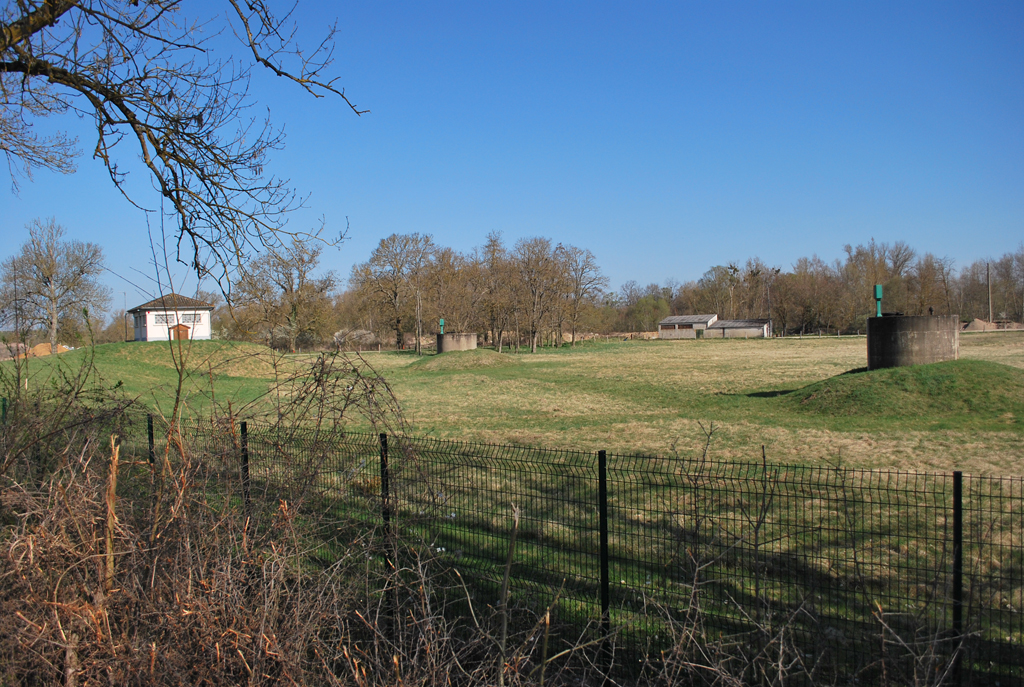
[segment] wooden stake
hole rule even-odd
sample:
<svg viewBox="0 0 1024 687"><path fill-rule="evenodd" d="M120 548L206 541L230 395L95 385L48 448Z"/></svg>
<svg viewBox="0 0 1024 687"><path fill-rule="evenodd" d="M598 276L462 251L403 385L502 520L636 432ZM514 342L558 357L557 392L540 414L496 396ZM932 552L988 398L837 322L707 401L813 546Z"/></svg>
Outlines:
<svg viewBox="0 0 1024 687"><path fill-rule="evenodd" d="M117 442L117 435L111 435L111 460L109 470L109 479L106 496L106 537L105 541L106 549L106 567L104 583L104 590L109 593L113 586L114 570L114 550L113 539L116 520L116 514L115 510L117 479L119 459L119 446Z"/></svg>

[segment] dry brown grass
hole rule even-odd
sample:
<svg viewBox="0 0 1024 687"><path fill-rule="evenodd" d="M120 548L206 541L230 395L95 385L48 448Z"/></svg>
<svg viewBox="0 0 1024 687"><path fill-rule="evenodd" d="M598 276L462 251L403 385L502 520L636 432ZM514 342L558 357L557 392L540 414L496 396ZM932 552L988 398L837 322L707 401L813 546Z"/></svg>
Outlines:
<svg viewBox="0 0 1024 687"><path fill-rule="evenodd" d="M542 349L537 354L499 355L489 350L419 357L409 353L366 353L363 357L391 382L414 435L628 453L666 453L694 449L701 444L697 421L714 421L718 430L715 452L718 458L759 460L762 443L772 460L816 464L839 461L850 466L946 470L956 468L979 474L1024 474L1023 417L1008 410L981 428L903 419L861 423L793 412L774 400L749 395L797 390L866 364L865 337L789 338L783 339L589 343L573 349ZM316 356L279 356L251 343L193 342L186 391L194 410L209 406L211 378L220 404L232 401L235 410L267 392L276 378L296 371ZM123 380L126 392L157 408L174 386L173 364L166 344L127 344L96 347L104 384ZM961 357L1024 368L1024 332L965 333L961 338ZM33 362L34 368L44 371L43 363Z"/></svg>
<svg viewBox="0 0 1024 687"><path fill-rule="evenodd" d="M493 443L511 443L627 453L643 452L666 454L674 449L695 450L702 443L698 420L714 421L718 430L714 451L717 458L745 460L760 457L762 443L772 461L806 464L841 463L853 467L935 470L961 469L976 474L1024 474L1024 446L1020 418L1004 413L1005 432L992 426L982 431L935 427L927 423L877 421L871 426L857 427L827 418L811 418L781 411L772 400L747 395L794 390L865 365L865 337L812 337L767 340L632 342L517 356L518 364L486 369L482 366L432 371L412 356L386 355L370 357L376 367L391 379L414 433ZM965 334L961 340L961 357L1024 368L1024 333Z"/></svg>

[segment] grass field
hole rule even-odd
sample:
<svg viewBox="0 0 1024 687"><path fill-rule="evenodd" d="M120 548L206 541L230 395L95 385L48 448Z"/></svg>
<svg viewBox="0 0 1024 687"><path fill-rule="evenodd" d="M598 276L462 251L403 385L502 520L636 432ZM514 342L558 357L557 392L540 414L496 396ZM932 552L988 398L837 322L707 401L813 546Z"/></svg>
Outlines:
<svg viewBox="0 0 1024 687"><path fill-rule="evenodd" d="M368 353L363 356L391 382L415 435L488 442L630 453L689 453L704 444L699 422L716 426L711 454L716 458L760 459L762 443L771 461L802 464L841 463L848 466L930 470L960 469L977 474L1024 474L1024 333L980 333L961 336L961 360L952 363L868 372L860 370L866 358L864 337L680 341L615 341L516 355L484 350L418 357L408 352ZM216 402L240 408L265 392L273 378L303 363L309 356L288 356L275 367L252 344L193 341L187 392L190 406L199 412L210 404L211 380ZM176 378L166 343L101 345L94 348L99 382L108 385L121 381L125 390L153 408L166 409ZM34 359L28 364L37 384L52 370L50 359ZM63 355L64 363L73 364L83 351Z"/></svg>
<svg viewBox="0 0 1024 687"><path fill-rule="evenodd" d="M770 463L947 471L956 467L975 474L1024 475L1024 334L979 334L962 337L962 360L944 364L865 372L864 338L611 342L519 355L500 355L490 350L419 357L410 353L375 353L364 356L390 380L415 435L555 448L608 449L611 454L609 488L613 621L628 632L660 633L661 623L645 604L650 597L680 613L687 596L691 557L714 562L701 569L725 595L701 595L703 607L727 629L740 618L734 600L769 599L778 609L807 602L822 623L797 627L810 640L841 645L851 666L873 651L861 634L881 601L892 618L923 618L930 625L948 627L947 608L932 587L948 567L949 476L827 470L759 465L763 443ZM507 550L512 503L524 512L514 567L517 594L546 604L567 578L560 620L581 622L596 617L596 541L594 456L462 447L420 440L412 462L391 461L396 528L432 543L436 555L465 571L478 598L492 598ZM980 594L972 617L993 655L1019 655L1020 628L1020 480L967 480L965 546L972 593ZM275 358L256 345L194 341L185 391L191 412L202 412L214 401L238 409L265 394L275 378L301 369L311 356ZM327 501L309 512L330 511L376 523L378 450L375 437L346 435L338 441L359 444L331 449L318 477ZM96 384L120 387L155 409L166 409L177 381L167 344L119 344L95 347ZM287 488L294 459L321 460L307 442L297 441L287 457L272 429L262 439L257 424L248 436L256 501L274 508L277 478ZM716 426L708 468L635 454L698 454L705 438L697 422ZM44 384L58 362L71 368L91 352L78 351L56 358L29 360L30 385ZM839 640L820 632L825 626L844 628ZM754 466L722 463L714 459L740 459Z"/></svg>

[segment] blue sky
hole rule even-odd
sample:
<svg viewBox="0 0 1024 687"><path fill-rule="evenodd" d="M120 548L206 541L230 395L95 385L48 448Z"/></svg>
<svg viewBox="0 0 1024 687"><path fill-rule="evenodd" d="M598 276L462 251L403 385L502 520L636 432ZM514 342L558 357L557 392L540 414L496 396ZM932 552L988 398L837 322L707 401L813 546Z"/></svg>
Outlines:
<svg viewBox="0 0 1024 687"><path fill-rule="evenodd" d="M322 215L334 231L351 222L350 240L325 254L324 264L346 278L353 263L365 260L380 238L395 232L431 233L437 242L465 251L482 244L488 231L502 231L507 241L538 235L592 249L615 288L630 278L643 283L696 279L709 266L756 256L787 270L799 256L841 257L844 244L904 240L917 249L955 258L960 265L1015 249L1024 239L1024 3L792 3L367 3L304 2L300 39L308 45L336 15L340 32L334 72L353 101L372 112L358 119L337 100L313 100L271 77L258 77L253 87L275 122L286 126L288 149L273 156L273 171L310 195L306 209L293 215L292 229L311 228ZM0 168L0 258L15 252L32 217L55 217L77 238L102 244L112 270L143 286L152 269L145 215L118 196L97 162L83 155L74 176L39 173L14 196L5 167ZM83 150L90 151L89 122L53 119L39 128L61 125L79 135ZM112 275L107 282L130 306L145 295Z"/></svg>

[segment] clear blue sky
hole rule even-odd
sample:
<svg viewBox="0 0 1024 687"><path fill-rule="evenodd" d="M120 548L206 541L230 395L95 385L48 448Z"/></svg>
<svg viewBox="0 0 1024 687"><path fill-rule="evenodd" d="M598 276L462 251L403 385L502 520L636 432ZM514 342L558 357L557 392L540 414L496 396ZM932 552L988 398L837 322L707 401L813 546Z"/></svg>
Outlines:
<svg viewBox="0 0 1024 687"><path fill-rule="evenodd" d="M351 240L326 254L325 265L346 278L353 263L365 260L379 239L394 232L430 232L438 243L468 251L496 229L509 241L538 235L592 249L615 288L630 278L643 283L696 279L709 266L756 256L787 270L799 256L841 257L844 243L904 240L919 250L956 258L958 265L1015 249L1024 239L1024 3L717 2L627 3L321 3L302 4L303 41L308 44L335 15L341 32L334 69L352 100L373 112L358 119L338 101L313 101L272 78L259 78L253 86L275 121L286 126L288 149L273 158L273 171L311 194L307 210L294 215L292 228L310 228L321 215L334 230L351 221ZM151 270L145 215L119 198L97 162L84 155L74 176L40 173L15 196L5 166L0 171L0 258L15 251L31 218L54 216L73 236L103 244L111 267L141 285ZM89 122L64 121L90 152ZM128 291L129 307L144 296L112 276L111 289Z"/></svg>

